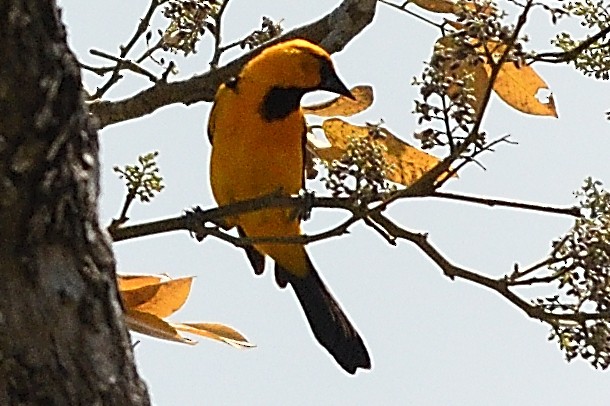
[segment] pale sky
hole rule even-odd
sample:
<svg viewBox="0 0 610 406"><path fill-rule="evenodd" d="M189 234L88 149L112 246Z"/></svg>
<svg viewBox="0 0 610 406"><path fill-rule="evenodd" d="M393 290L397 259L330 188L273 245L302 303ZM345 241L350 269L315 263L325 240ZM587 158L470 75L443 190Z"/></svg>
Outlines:
<svg viewBox="0 0 610 406"><path fill-rule="evenodd" d="M194 347L133 335L142 342L135 349L139 371L148 385L154 405L238 404L271 405L513 405L570 404L607 405L610 394L609 376L579 359L568 364L554 342L547 341L548 327L529 318L497 294L462 281L451 282L415 247L403 241L393 248L364 226L357 225L349 236L320 242L309 248L315 264L365 339L373 360L373 370L352 377L342 372L314 340L293 294L276 288L269 268L264 278L254 276L241 250L211 238L200 244L182 232L124 242L115 245L119 271L129 273L166 273L174 277L196 275L190 300L172 319L176 321L216 321L234 326L258 346L244 351L204 339ZM519 145L503 145L480 159L487 168L486 172L473 165L445 186L445 191L557 205L573 205L572 193L588 175L610 184L610 137L604 112L610 109L607 83L586 78L567 66L535 66L554 92L560 119L532 117L513 110L494 96L483 127L492 138L510 133ZM208 180L209 146L205 132L210 103L164 107L150 116L106 128L100 133L103 170L101 216L105 225L118 214L126 191L110 168L134 162L138 154L160 150L159 165L167 187L150 205L135 205L130 213L133 223L175 216L195 205L214 207ZM389 212L394 220L410 230L428 232L432 242L454 263L497 277L512 271L513 264L529 265L547 255L551 242L571 226L570 218L426 199L393 204ZM414 76L420 74L439 34L435 28L380 4L375 22L333 58L340 75L348 85L367 84L374 86L376 101L370 109L350 120L357 124L381 120L405 141L415 144L412 135L418 128L412 112L417 89L410 84ZM108 63L87 53L91 48L113 53L130 38L149 2L60 0L71 46L81 60L99 66ZM259 26L263 15L282 20L286 30L317 19L341 1L231 0L223 26L225 41L237 40ZM549 39L558 30L541 11L536 11L525 28L531 39L529 46L550 50ZM179 79L206 71L213 41L207 37L193 57L171 56L180 67ZM107 95L114 99L125 97L150 85L145 79L126 73L126 78ZM312 231L330 227L339 217L328 211L316 211L304 229ZM103 82L88 73L84 79L89 90ZM163 23L160 13L154 22Z"/></svg>

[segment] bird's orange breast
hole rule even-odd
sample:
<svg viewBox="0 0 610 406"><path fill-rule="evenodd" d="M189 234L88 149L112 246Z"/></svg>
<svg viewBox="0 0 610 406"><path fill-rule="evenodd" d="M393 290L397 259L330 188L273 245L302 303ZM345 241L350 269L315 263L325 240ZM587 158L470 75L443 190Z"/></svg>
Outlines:
<svg viewBox="0 0 610 406"><path fill-rule="evenodd" d="M304 118L299 110L282 119L268 122L262 119L257 105L244 98L227 91L226 96L217 101L213 115L214 124L213 147L211 159L211 182L214 195L219 205L224 205L265 195L275 192L281 188L285 194L297 194L302 185L303 170L302 141L304 126Z"/></svg>
<svg viewBox="0 0 610 406"><path fill-rule="evenodd" d="M302 141L305 125L302 113L298 110L279 120L265 121L259 113L259 106L250 99L242 97L228 89L221 89L211 116L213 132L213 143L210 172L211 184L214 196L219 206L272 194L279 191L287 195L297 194L302 187L303 177L303 158ZM299 219L295 217L293 208L271 208L245 213L225 220L229 226L239 225L249 237L277 237L296 236L300 234ZM285 267L294 270L295 274L303 274L307 272L304 250L302 246L291 244L255 244L257 249L273 258Z"/></svg>

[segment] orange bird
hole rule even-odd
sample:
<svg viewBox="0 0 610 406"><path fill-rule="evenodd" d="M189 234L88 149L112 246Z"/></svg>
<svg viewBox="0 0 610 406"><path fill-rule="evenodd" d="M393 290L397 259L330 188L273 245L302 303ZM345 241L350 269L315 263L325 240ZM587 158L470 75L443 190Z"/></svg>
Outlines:
<svg viewBox="0 0 610 406"><path fill-rule="evenodd" d="M304 155L306 126L300 103L303 94L317 90L325 90L353 97L336 73L328 53L318 46L304 40L298 39L280 43L266 49L247 63L238 75L220 86L209 118L208 133L212 143L211 166L211 185L216 201L220 206L268 195L280 190L287 195L296 195L304 186ZM359 368L371 369L370 358L362 338L331 294L316 270L303 245L284 243L261 243L246 247L246 253L257 275L263 272L265 254L275 260L275 277L280 288L290 284L294 290L316 339L335 359L343 369L352 374ZM274 237L297 236L301 234L300 224L291 208L270 208L234 216L225 220L228 227L236 226L241 236L256 237Z"/></svg>

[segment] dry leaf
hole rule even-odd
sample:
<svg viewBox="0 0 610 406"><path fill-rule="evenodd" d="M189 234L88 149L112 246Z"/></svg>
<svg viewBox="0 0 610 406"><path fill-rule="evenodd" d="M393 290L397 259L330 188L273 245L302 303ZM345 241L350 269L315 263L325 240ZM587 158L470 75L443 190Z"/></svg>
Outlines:
<svg viewBox="0 0 610 406"><path fill-rule="evenodd" d="M164 275L149 275L127 274L117 274L117 283L119 291L126 290L134 289L145 286L155 284L168 279L168 277Z"/></svg>
<svg viewBox="0 0 610 406"><path fill-rule="evenodd" d="M376 139L388 149L384 154L385 161L394 168L386 175L388 180L408 186L412 184L424 174L438 163L439 159L416 148L401 140L387 130L382 128L382 136ZM369 127L352 125L340 119L332 118L323 122L322 126L332 147L327 149L319 149L315 152L320 158L329 161L335 158L339 152L345 152L351 136L361 138L369 136Z"/></svg>
<svg viewBox="0 0 610 406"><path fill-rule="evenodd" d="M518 65L515 62L511 61L503 64L494 83L493 89L498 95L503 100L513 108L527 114L558 117L552 94L549 98L548 103L541 102L537 97L539 90L544 89L549 90L548 86L540 76L536 73L532 67L522 63ZM499 61L506 48L505 44L498 44L490 43L487 47L495 62ZM493 68L487 62L484 66L489 76Z"/></svg>
<svg viewBox="0 0 610 406"><path fill-rule="evenodd" d="M548 102L544 103L537 98L539 90L544 89L548 90L548 86L540 76L534 71L532 67L524 64L518 65L511 61L503 64L499 71L492 89L497 93L499 97L512 107L517 110L527 114L557 117L557 113L552 95L548 98ZM472 106L477 115L480 111L483 99L488 85L492 67L488 61L476 65L464 63L459 64L456 68L452 69L453 61L446 61L447 76L451 76L464 79L469 75L474 80L473 87L473 94L475 101ZM506 48L504 44L488 43L486 49L482 46L476 49L485 61L490 54L495 62L499 61ZM442 37L437 41L443 46L451 48L453 37ZM454 84L448 91L450 97L461 90Z"/></svg>
<svg viewBox="0 0 610 406"><path fill-rule="evenodd" d="M189 344L196 344L196 342L180 335L178 331L169 323L154 315L147 313L127 309L125 315L125 320L128 328L133 331L150 336L166 340Z"/></svg>
<svg viewBox="0 0 610 406"><path fill-rule="evenodd" d="M535 72L531 66L527 65L516 66L513 62L507 62L502 65L493 87L498 96L513 108L527 114L558 117L553 97L552 95L549 96L548 103L544 103L537 98L538 92L542 89L549 89L548 86L540 76ZM492 68L486 64L485 68L489 74Z"/></svg>
<svg viewBox="0 0 610 406"><path fill-rule="evenodd" d="M344 96L340 96L329 101L313 105L301 107L304 114L312 114L323 117L340 116L350 116L358 113L370 107L373 101L373 90L371 86L356 86L350 90L356 100L353 100Z"/></svg>
<svg viewBox="0 0 610 406"><path fill-rule="evenodd" d="M453 13L455 9L456 5L453 1L447 0L411 0L411 2L426 10L433 12L440 13Z"/></svg>
<svg viewBox="0 0 610 406"><path fill-rule="evenodd" d="M433 0L412 0L409 2L413 3L426 10L437 13L450 13L457 14L461 12L464 8L470 11L476 11L483 14L490 15L494 10L491 5L482 6L472 1ZM447 21L451 24L453 22Z"/></svg>
<svg viewBox="0 0 610 406"><path fill-rule="evenodd" d="M231 327L217 323L184 323L180 324L172 324L178 330L201 336L223 342L237 348L245 348L255 347L255 345L249 342L246 337Z"/></svg>
<svg viewBox="0 0 610 406"><path fill-rule="evenodd" d="M181 335L179 330L202 336L227 343L235 347L254 347L244 336L230 327L215 323L198 323L176 324L163 320L181 307L188 297L193 279L192 277L173 279L163 275L119 275L116 279L125 310L125 319L128 329L150 336L166 340L190 344L196 344L196 342Z"/></svg>
<svg viewBox="0 0 610 406"><path fill-rule="evenodd" d="M123 302L126 308L135 310L151 314L161 318L167 317L179 309L185 302L189 295L193 277L172 279L132 289L124 290L120 291Z"/></svg>

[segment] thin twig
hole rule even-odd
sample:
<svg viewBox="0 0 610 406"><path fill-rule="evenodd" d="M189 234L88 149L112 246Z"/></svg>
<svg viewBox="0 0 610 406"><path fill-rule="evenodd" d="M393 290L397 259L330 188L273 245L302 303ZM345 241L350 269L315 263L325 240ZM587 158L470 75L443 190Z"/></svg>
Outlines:
<svg viewBox="0 0 610 406"><path fill-rule="evenodd" d="M134 34L125 46L121 46L119 56L120 59L125 59L127 55L140 37L146 30L148 28L154 12L159 5L165 1L163 0L152 0L145 15L141 20ZM115 84L123 77L120 75L121 65L118 62L113 71L111 76L105 84L99 87L91 99L99 99Z"/></svg>
<svg viewBox="0 0 610 406"><path fill-rule="evenodd" d="M471 162L473 162L478 165L481 169L486 170L483 164L478 161L475 158L482 153L488 151L494 151L493 147L498 144L504 142L511 144L517 144L509 140L510 135L506 135L489 143L475 150L470 156L462 157L462 161L457 165L455 167L451 168L436 182L435 186L435 190L439 189L450 179L457 175L461 169Z"/></svg>
<svg viewBox="0 0 610 406"><path fill-rule="evenodd" d="M515 263L515 271L506 278L511 285L515 281L528 275L536 271L541 268L546 267L557 261L551 257L548 257L543 260L538 262L527 268L523 270L519 270Z"/></svg>
<svg viewBox="0 0 610 406"><path fill-rule="evenodd" d="M146 31L150 24L153 14L157 7L167 0L151 0L151 3L145 15L141 20L136 31L126 46L121 47L121 52L120 54L121 58L125 58L137 41Z"/></svg>
<svg viewBox="0 0 610 406"><path fill-rule="evenodd" d="M391 245L395 246L396 244L396 238L389 234L372 220L372 219L368 217L364 217L364 222L374 230Z"/></svg>
<svg viewBox="0 0 610 406"><path fill-rule="evenodd" d="M544 283L547 284L556 280L575 269L575 265L564 267L560 271L545 277L532 277L528 279L522 279L526 276L544 267L548 267L553 264L562 262L566 258L560 258L550 255L549 257L541 261L522 271L516 271L506 278L511 286L530 286L536 284Z"/></svg>
<svg viewBox="0 0 610 406"><path fill-rule="evenodd" d="M174 61L170 61L167 67L161 76L161 81L166 82L167 84L167 80L169 76L169 74L173 72L176 65Z"/></svg>
<svg viewBox="0 0 610 406"><path fill-rule="evenodd" d="M216 14L215 20L214 45L214 53L210 63L211 68L213 69L217 68L221 55L225 49L221 47L222 38L221 34L222 18L224 12L230 0L223 0L217 15Z"/></svg>
<svg viewBox="0 0 610 406"><path fill-rule="evenodd" d="M557 214L566 215L574 217L581 217L580 209L576 206L568 207L556 207L523 202L510 201L492 198L487 198L443 192L435 191L428 196L431 197L442 198L489 206L498 206L514 208L526 210Z"/></svg>
<svg viewBox="0 0 610 406"><path fill-rule="evenodd" d="M144 76L148 78L151 82L155 83L159 80L155 75L135 63L135 62L117 57L95 49L91 49L90 52L92 55L102 57L116 62L116 67L112 69L124 70L125 69Z"/></svg>
<svg viewBox="0 0 610 406"><path fill-rule="evenodd" d="M219 53L221 54L228 50L238 46L242 44L243 42L243 40L237 40L233 42L219 48Z"/></svg>
<svg viewBox="0 0 610 406"><path fill-rule="evenodd" d="M418 19L436 27L440 29L443 29L442 24L437 23L416 13L410 11L405 8L409 4L408 0L401 5L400 6L386 0L380 0L378 1L389 6L397 9Z"/></svg>
<svg viewBox="0 0 610 406"><path fill-rule="evenodd" d="M319 233L311 234L304 234L292 236L270 236L248 237L240 238L240 245L267 244L295 244L304 245L343 235L349 233L348 229L360 219L359 217L354 215L338 225L328 230Z"/></svg>
<svg viewBox="0 0 610 406"><path fill-rule="evenodd" d="M454 141L453 132L449 124L450 123L449 108L447 105L446 97L441 97L443 117L443 121L445 125L445 130L447 137L450 149L450 154L453 154L456 146Z"/></svg>
<svg viewBox="0 0 610 406"><path fill-rule="evenodd" d="M95 74L99 76L101 76L105 75L105 74L113 71L115 67L94 67L81 62L79 62L79 66L83 69L90 71Z"/></svg>
<svg viewBox="0 0 610 406"><path fill-rule="evenodd" d="M111 235L121 226L125 224L130 219L127 215L129 209L136 197L136 193L131 189L127 194L120 213L117 219L113 219L107 229Z"/></svg>
<svg viewBox="0 0 610 406"><path fill-rule="evenodd" d="M164 40L162 36L156 44L148 49L139 57L136 60L137 64L142 62L150 56L153 61L157 62L153 57L152 59L152 54L156 51L163 48L164 42Z"/></svg>
<svg viewBox="0 0 610 406"><path fill-rule="evenodd" d="M568 269L565 269L555 274L544 277L534 277L527 279L519 280L509 282L510 286L531 286L537 284L547 284L552 282L558 279L569 271Z"/></svg>

